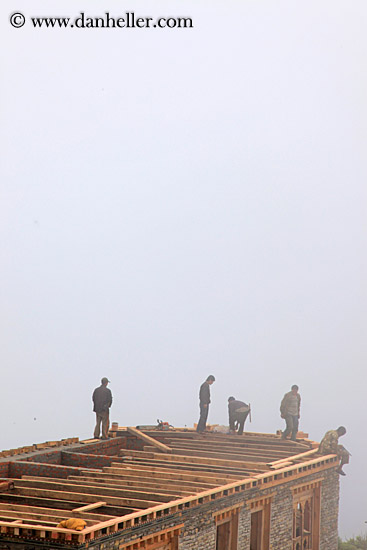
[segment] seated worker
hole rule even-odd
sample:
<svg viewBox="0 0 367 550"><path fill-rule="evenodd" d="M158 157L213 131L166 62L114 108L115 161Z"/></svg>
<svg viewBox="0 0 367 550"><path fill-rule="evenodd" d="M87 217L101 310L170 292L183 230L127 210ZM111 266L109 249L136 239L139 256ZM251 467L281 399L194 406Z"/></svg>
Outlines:
<svg viewBox="0 0 367 550"><path fill-rule="evenodd" d="M341 445L338 444L339 437L345 435L346 431L345 427L341 426L336 430L330 430L326 433L321 442L319 446L319 452L324 455L332 454L336 454L340 460L339 468L336 470L339 474L344 476L346 475L342 468L344 464L349 464L349 457L350 453Z"/></svg>
<svg viewBox="0 0 367 550"><path fill-rule="evenodd" d="M250 406L243 402L235 399L236 398L232 396L228 398L229 425L231 433L235 433L238 425L237 435L242 435L244 427L245 421L250 411Z"/></svg>

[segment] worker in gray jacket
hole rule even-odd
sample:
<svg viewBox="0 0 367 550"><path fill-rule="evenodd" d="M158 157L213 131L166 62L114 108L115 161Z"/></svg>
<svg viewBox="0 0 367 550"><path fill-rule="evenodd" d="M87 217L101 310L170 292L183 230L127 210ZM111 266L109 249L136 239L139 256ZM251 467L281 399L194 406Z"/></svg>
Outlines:
<svg viewBox="0 0 367 550"><path fill-rule="evenodd" d="M242 436L245 422L250 411L250 406L244 402L234 399L236 398L232 396L228 398L229 425L231 433L236 433L236 429L238 428L237 434Z"/></svg>
<svg viewBox="0 0 367 550"><path fill-rule="evenodd" d="M111 390L107 387L109 380L105 377L101 379L101 386L95 389L92 396L93 406L94 404L93 410L96 414L96 424L94 432L94 437L95 439L99 438L100 434L101 425L102 423L102 439L108 439L109 421L109 410L112 404L112 395Z"/></svg>
<svg viewBox="0 0 367 550"><path fill-rule="evenodd" d="M297 385L293 385L290 392L286 393L283 398L280 407L281 418L285 419L286 423L286 428L282 434L282 439L286 439L289 434L291 434L291 440L296 441L296 437L298 429L300 414L301 397L298 392L299 388Z"/></svg>

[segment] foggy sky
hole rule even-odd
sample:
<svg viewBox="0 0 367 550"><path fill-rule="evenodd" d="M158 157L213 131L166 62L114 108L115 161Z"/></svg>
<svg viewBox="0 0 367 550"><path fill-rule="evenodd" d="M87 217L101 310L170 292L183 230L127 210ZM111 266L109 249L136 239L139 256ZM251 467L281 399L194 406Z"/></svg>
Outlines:
<svg viewBox="0 0 367 550"><path fill-rule="evenodd" d="M227 396L251 402L254 421L246 429L273 433L284 425L279 416L280 399L297 382L302 398L301 429L318 441L328 429L344 424L348 431L342 442L353 455L341 485L340 532L344 537L365 532L367 502L365 456L366 450L366 175L367 118L366 109L367 4L361 1L226 1L70 1L8 0L2 3L1 33L7 46L2 48L1 129L2 173L0 182L1 339L1 449L72 436L91 437L94 424L90 395L102 376L110 377L114 401L110 419L124 425L154 423L158 417L176 426L192 426L198 419L198 388L209 373L216 376L208 422L227 424ZM132 11L148 16L192 16L193 30L105 29L12 29L7 19L14 10L29 16L77 16L81 10L94 16Z"/></svg>

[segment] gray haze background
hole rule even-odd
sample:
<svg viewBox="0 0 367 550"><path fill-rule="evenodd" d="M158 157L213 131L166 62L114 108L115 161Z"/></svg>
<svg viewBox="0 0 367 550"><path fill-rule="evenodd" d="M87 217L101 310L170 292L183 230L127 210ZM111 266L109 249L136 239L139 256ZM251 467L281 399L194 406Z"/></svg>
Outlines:
<svg viewBox="0 0 367 550"><path fill-rule="evenodd" d="M340 530L343 536L365 532L367 516L365 399L366 391L366 99L367 9L365 1L212 1L56 1L16 0L3 2L1 24L6 46L2 50L1 292L1 449L70 436L91 437L94 424L90 395L102 376L109 376L114 397L111 419L125 425L154 422L158 416L177 426L192 426L198 417L198 387L208 374L215 373L209 422L227 424L227 396L232 394L253 404L253 421L248 430L272 432L281 427L279 400L294 382L299 384L303 402L301 428L318 441L328 429L344 424L348 430L343 442L353 455L347 478L341 480ZM90 16L131 12L149 16L192 16L194 30L89 30L13 29L8 22L9 13L22 10L26 16L77 16L82 9Z"/></svg>

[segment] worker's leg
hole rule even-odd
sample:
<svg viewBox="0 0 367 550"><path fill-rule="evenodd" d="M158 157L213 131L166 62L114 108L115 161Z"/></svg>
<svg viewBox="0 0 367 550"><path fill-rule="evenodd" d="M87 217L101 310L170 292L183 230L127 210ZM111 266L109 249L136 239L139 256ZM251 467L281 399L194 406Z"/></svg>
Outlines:
<svg viewBox="0 0 367 550"><path fill-rule="evenodd" d="M293 417L290 415L286 415L285 418L286 424L286 428L282 434L282 439L286 439L287 436L292 432L293 428Z"/></svg>
<svg viewBox="0 0 367 550"><path fill-rule="evenodd" d="M293 424L292 429L291 440L296 441L297 432L298 432L299 421L298 416L293 416L292 418L292 422Z"/></svg>
<svg viewBox="0 0 367 550"><path fill-rule="evenodd" d="M243 434L244 426L246 419L249 413L250 412L242 412L244 413L240 413L238 417L239 424L238 435L242 435Z"/></svg>
<svg viewBox="0 0 367 550"><path fill-rule="evenodd" d="M338 445L338 456L340 459L340 468L344 465L349 463L349 453L342 445Z"/></svg>
<svg viewBox="0 0 367 550"><path fill-rule="evenodd" d="M107 410L108 411L103 411L103 413L101 413L102 419L102 439L108 439L109 423L109 411Z"/></svg>
<svg viewBox="0 0 367 550"><path fill-rule="evenodd" d="M197 427L197 432L204 432L206 427L206 423L208 415L209 405L203 406L205 405L200 405L200 416L199 421Z"/></svg>
<svg viewBox="0 0 367 550"><path fill-rule="evenodd" d="M94 432L94 437L95 439L99 438L100 434L100 427L102 419L102 418L99 413L96 412L96 424Z"/></svg>

